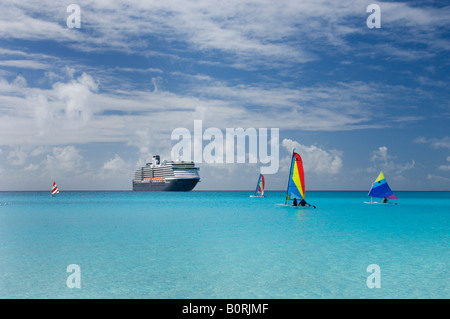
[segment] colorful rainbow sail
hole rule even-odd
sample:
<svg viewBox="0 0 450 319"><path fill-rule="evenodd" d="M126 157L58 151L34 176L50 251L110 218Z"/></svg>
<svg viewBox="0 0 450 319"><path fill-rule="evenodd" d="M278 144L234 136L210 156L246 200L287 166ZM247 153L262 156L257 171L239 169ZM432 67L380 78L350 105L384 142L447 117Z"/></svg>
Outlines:
<svg viewBox="0 0 450 319"><path fill-rule="evenodd" d="M263 197L264 195L265 182L264 175L260 174L256 188L255 193L254 195Z"/></svg>
<svg viewBox="0 0 450 319"><path fill-rule="evenodd" d="M305 199L305 189L304 172L302 160L300 154L296 153L294 149L291 161L291 166L288 184L286 199L285 204L289 200L296 198L300 199Z"/></svg>
<svg viewBox="0 0 450 319"><path fill-rule="evenodd" d="M373 184L373 185L369 192L368 196L373 197L393 199L397 199L397 197L395 196L387 183L383 173L381 171L378 177Z"/></svg>

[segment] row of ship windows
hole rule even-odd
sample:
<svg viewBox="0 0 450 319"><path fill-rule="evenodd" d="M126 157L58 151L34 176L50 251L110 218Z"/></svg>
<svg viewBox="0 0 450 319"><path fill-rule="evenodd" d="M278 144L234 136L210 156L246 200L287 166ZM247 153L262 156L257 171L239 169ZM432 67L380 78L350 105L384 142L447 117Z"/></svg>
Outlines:
<svg viewBox="0 0 450 319"><path fill-rule="evenodd" d="M155 169L151 170L147 169L138 169L135 173L135 179L139 179L157 177L181 176L190 176L199 174L195 171L197 170L187 169L177 169L174 174L173 170L169 168L170 169Z"/></svg>

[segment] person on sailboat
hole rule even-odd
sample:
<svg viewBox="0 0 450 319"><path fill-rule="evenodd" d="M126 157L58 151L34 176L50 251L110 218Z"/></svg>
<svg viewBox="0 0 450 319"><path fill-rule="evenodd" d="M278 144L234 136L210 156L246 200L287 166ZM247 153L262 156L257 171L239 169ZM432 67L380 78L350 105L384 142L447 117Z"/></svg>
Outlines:
<svg viewBox="0 0 450 319"><path fill-rule="evenodd" d="M308 205L311 206L308 204L307 203L302 197L302 199L299 204L300 206L304 206Z"/></svg>
<svg viewBox="0 0 450 319"><path fill-rule="evenodd" d="M383 197L383 200L380 202L384 203L387 203L388 201L386 197Z"/></svg>
<svg viewBox="0 0 450 319"><path fill-rule="evenodd" d="M292 206L298 206L297 201L296 197L295 199L294 197L293 204Z"/></svg>

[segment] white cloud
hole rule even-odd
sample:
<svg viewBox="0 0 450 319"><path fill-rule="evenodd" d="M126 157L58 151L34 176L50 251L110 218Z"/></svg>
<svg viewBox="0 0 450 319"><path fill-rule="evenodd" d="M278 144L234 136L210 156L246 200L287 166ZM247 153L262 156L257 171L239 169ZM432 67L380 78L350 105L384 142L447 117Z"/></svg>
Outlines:
<svg viewBox="0 0 450 319"><path fill-rule="evenodd" d="M81 11L81 26L87 31L83 32L67 28L65 21L68 15L63 4L56 5L50 0L37 1L3 2L0 9L0 37L5 38L52 40L66 43L78 50L93 51L117 50L139 54L146 54L155 47L145 41L139 40L139 36L152 37L162 41L185 43L184 49L213 53L217 51L230 54L228 62L238 67L251 67L256 65L274 67L284 64L301 63L315 59L317 50L339 49L346 50L352 49L346 39L348 35L361 34L365 31L363 22L365 17L366 1L333 2L312 0L306 1L271 1L267 0L253 1L232 0L223 2L219 0L183 1L78 1ZM391 28L398 28L405 32L414 32L414 37L407 36L399 37L392 33L379 30L378 34L388 40L393 38L400 44L406 41L424 44L436 50L449 50L448 41L440 38L438 30L447 29L448 7L436 8L425 6L419 7L405 3L382 3L382 20ZM149 54L169 54L165 52L152 52ZM394 50L407 52L399 46ZM313 41L322 44L312 46ZM127 41L130 37L135 41Z"/></svg>
<svg viewBox="0 0 450 319"><path fill-rule="evenodd" d="M446 183L450 182L450 178L448 178L441 176L430 174L428 174L427 177L428 180L435 180L440 182L444 182ZM448 187L448 184L445 185Z"/></svg>
<svg viewBox="0 0 450 319"><path fill-rule="evenodd" d="M100 180L111 181L108 186L108 188L124 187L120 185L129 185L130 180L132 179L133 173L136 168L137 167L124 160L116 153L115 156L106 161L102 166L100 170L95 174Z"/></svg>
<svg viewBox="0 0 450 319"><path fill-rule="evenodd" d="M43 146L39 146L35 148L30 151L29 154L34 157L38 156L46 152L47 150L47 148Z"/></svg>
<svg viewBox="0 0 450 319"><path fill-rule="evenodd" d="M438 26L446 23L445 15L448 14L450 8L448 7L435 8L429 7L419 7L410 5L404 2L394 3L396 2L386 2L381 5L383 9L383 20L387 23L395 23L406 28L412 27L421 30L429 30L437 28Z"/></svg>
<svg viewBox="0 0 450 319"><path fill-rule="evenodd" d="M421 143L428 144L433 148L437 148L435 149L442 148L450 149L450 138L449 136L445 136L441 138L428 138L422 137L415 139L416 144L417 143Z"/></svg>
<svg viewBox="0 0 450 319"><path fill-rule="evenodd" d="M94 111L94 106L92 102L92 92L97 90L98 87L90 75L84 73L78 79L67 84L57 83L54 86L54 93L59 100L65 104L65 114L70 124L77 126L86 124L91 118Z"/></svg>
<svg viewBox="0 0 450 319"><path fill-rule="evenodd" d="M22 170L27 171L37 171L39 169L39 165L31 163L30 164Z"/></svg>
<svg viewBox="0 0 450 319"><path fill-rule="evenodd" d="M13 82L13 86L14 85L18 87L25 88L27 86L27 82L25 78L21 75L18 75Z"/></svg>
<svg viewBox="0 0 450 319"><path fill-rule="evenodd" d="M412 169L415 167L415 160L401 164L395 162L396 156L390 155L386 146L381 146L376 150L371 153L370 161L374 163L374 165L368 168L367 171L370 172L382 171L387 172L391 175L395 175L400 176L404 171Z"/></svg>
<svg viewBox="0 0 450 319"><path fill-rule="evenodd" d="M4 60L0 61L0 66L9 67L21 68L26 69L38 69L45 70L51 67L51 65L36 61L30 60Z"/></svg>
<svg viewBox="0 0 450 319"><path fill-rule="evenodd" d="M65 185L65 189L81 189L79 185L91 185L97 176L91 169L89 161L85 160L80 149L73 145L46 147L41 146L37 147L28 145L21 147L7 147L9 155L9 161L4 163L8 166L3 166L4 171L2 180L0 182L0 189L7 190L15 189L28 190L40 190L50 188L48 184L54 180Z"/></svg>
<svg viewBox="0 0 450 319"><path fill-rule="evenodd" d="M448 171L450 171L450 165L440 165L439 168L439 170ZM449 155L446 159L447 162L450 162L450 157Z"/></svg>
<svg viewBox="0 0 450 319"><path fill-rule="evenodd" d="M282 142L282 146L286 148L290 153L294 147L302 158L305 169L310 172L314 172L318 174L337 174L341 169L343 164L342 157L342 152L335 150L325 150L314 145L307 146L303 145L296 141L289 139L284 139ZM288 165L284 165L284 167L288 167ZM291 159L289 157L288 161Z"/></svg>
<svg viewBox="0 0 450 319"><path fill-rule="evenodd" d="M58 174L68 172L74 174L78 171L83 167L83 158L78 149L72 145L68 145L70 146L54 147L52 150L52 154L46 156L46 160L45 162L47 171L52 172Z"/></svg>
<svg viewBox="0 0 450 319"><path fill-rule="evenodd" d="M16 146L12 147L8 153L7 159L10 165L17 166L22 166L27 164L27 160L31 157L30 156L34 158L45 152L45 148L40 146L36 147L27 145L25 146ZM33 170L39 166L33 163L27 166L24 170ZM0 154L2 154L1 148L0 150Z"/></svg>
<svg viewBox="0 0 450 319"><path fill-rule="evenodd" d="M66 32L69 30L64 27L62 23L58 23L54 17L64 19L59 12L65 12L65 10L60 10L60 6L50 6L50 3L41 2L41 4L23 1L19 4L7 2L2 2L0 13L0 37L4 39L13 38L32 40L45 40L49 39L59 41L74 41L78 35L74 32Z"/></svg>
<svg viewBox="0 0 450 319"><path fill-rule="evenodd" d="M282 127L288 129L295 129L325 131L360 129L369 128L377 128L390 125L389 120L381 124L372 122L374 109L371 103L374 100L391 100L393 96L391 92L398 92L402 88L384 87L372 83L352 82L342 82L325 85L304 86L299 88L291 88L287 86L261 85L230 85L222 81L209 81L209 83L202 82L192 87L191 93L209 99L208 110L212 101L216 106L233 107L233 113L228 116L224 116L215 112L205 112L209 120L220 119L219 123L226 123L227 117L232 118L234 123L241 119L244 124L252 123L252 126L260 127L271 123L271 127ZM393 116L390 120L394 121L397 117ZM382 104L378 108L383 109ZM244 125L239 123L234 125Z"/></svg>
<svg viewBox="0 0 450 319"><path fill-rule="evenodd" d="M27 158L27 154L24 150L24 149L20 147L16 147L15 149L10 151L7 157L11 164L15 166L19 166L24 164Z"/></svg>
<svg viewBox="0 0 450 319"><path fill-rule="evenodd" d="M189 90L177 94L166 91L157 86L152 90L116 90L105 87L100 88L101 82L85 72L78 77L64 82L57 81L50 89L43 89L27 86L25 77L18 77L11 84L0 78L0 89L4 94L0 96L0 144L69 144L94 142L117 141L140 147L146 146L156 133L168 142L172 129L192 125L194 120L202 119L208 127L241 127L298 129L320 131L349 130L381 127L372 121L373 107L368 107L372 101L367 101L367 96L380 100L389 100L390 96L386 92L396 92L395 88L355 82L297 88L291 88L283 86L249 85L232 85L209 78L205 84L204 78L194 77ZM146 142L136 133L148 130L150 122L151 133L146 134ZM391 116L391 124L395 123L396 117ZM386 121L381 125L388 126L390 121ZM156 84L163 81L157 78ZM61 70L66 75L68 70Z"/></svg>
<svg viewBox="0 0 450 319"><path fill-rule="evenodd" d="M388 155L388 150L386 146L382 146L378 148L378 150L372 152L372 156L370 160L373 161L380 161L385 163L390 159L395 158L392 156Z"/></svg>
<svg viewBox="0 0 450 319"><path fill-rule="evenodd" d="M67 139L71 135L75 137L74 131L86 126L96 111L95 96L98 85L90 75L84 73L79 77L66 83L56 82L51 89L41 89L27 86L27 80L22 76L18 76L11 84L4 80L0 80L0 91L4 94L0 96L0 129L1 143L8 144L65 144L73 142Z"/></svg>
<svg viewBox="0 0 450 319"><path fill-rule="evenodd" d="M430 79L430 78L426 76L422 76L418 75L416 80L421 84L423 85L441 87L446 87L447 83L444 81Z"/></svg>
<svg viewBox="0 0 450 319"><path fill-rule="evenodd" d="M106 162L103 165L102 169L105 170L115 171L119 171L123 170L124 167L127 166L125 162L120 156L116 154L114 158L110 159Z"/></svg>

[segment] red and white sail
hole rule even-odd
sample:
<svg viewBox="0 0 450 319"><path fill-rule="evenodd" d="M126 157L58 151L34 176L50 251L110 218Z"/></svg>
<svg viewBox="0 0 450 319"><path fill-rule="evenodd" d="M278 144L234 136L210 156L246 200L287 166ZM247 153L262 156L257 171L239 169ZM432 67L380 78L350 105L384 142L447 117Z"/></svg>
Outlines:
<svg viewBox="0 0 450 319"><path fill-rule="evenodd" d="M52 189L51 194L52 195L59 193L58 187L57 186L55 182L54 181Z"/></svg>

